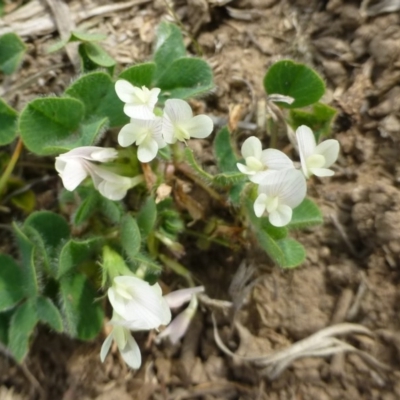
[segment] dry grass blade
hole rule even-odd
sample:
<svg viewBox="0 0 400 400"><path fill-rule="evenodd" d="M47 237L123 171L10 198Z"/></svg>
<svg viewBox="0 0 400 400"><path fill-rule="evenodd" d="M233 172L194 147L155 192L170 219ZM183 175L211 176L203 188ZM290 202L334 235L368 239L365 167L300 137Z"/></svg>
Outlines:
<svg viewBox="0 0 400 400"><path fill-rule="evenodd" d="M353 346L336 338L335 336L354 334L362 334L372 336L373 334L370 330L359 324L343 323L325 328L306 338L297 342L286 348L263 356L251 357L245 357L236 354L226 347L219 335L214 315L212 313L212 318L214 329L214 338L217 345L225 354L235 358L253 363L255 366L263 368L263 374L270 379L275 379L296 359L307 357L324 357L345 352L354 352L360 356L374 368L388 370L387 366L377 360L369 354L359 350Z"/></svg>
<svg viewBox="0 0 400 400"><path fill-rule="evenodd" d="M399 0L383 0L379 1L374 4L370 4L372 0L364 0L360 8L362 13L368 17L375 16L385 13L395 12L400 10L400 4Z"/></svg>
<svg viewBox="0 0 400 400"><path fill-rule="evenodd" d="M55 32L57 30L57 26L45 7L39 0L32 0L24 6L12 13L4 16L0 21L0 35L10 32L14 32L23 37L41 36ZM96 6L96 3L89 3L84 8L80 2L72 2L69 7L71 16L71 20L77 27L83 21L98 16L106 15L118 11L120 11L144 4L148 3L152 0L132 0L130 1L101 6Z"/></svg>

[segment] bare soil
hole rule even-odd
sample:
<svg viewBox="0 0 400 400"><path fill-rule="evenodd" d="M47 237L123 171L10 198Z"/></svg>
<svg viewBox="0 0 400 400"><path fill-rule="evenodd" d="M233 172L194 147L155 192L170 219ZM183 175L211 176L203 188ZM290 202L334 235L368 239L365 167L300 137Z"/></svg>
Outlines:
<svg viewBox="0 0 400 400"><path fill-rule="evenodd" d="M103 337L92 343L83 343L40 329L35 338L31 353L22 367L0 354L0 399L97 399L182 399L355 400L359 399L390 400L400 399L400 273L400 172L399 153L400 131L400 13L382 11L383 1L251 0L178 0L171 3L176 16L196 39L214 70L216 88L212 93L193 104L219 119L234 121L233 109L242 122L255 123L263 107L264 95L262 81L268 66L278 59L289 58L314 66L325 79L328 87L325 102L339 109L332 135L341 142L341 155L333 178L309 181L309 194L323 209L325 221L323 226L296 233L296 238L305 245L309 256L302 267L288 271L280 270L260 251L235 232L230 250L216 244L207 249L198 249L195 239L185 239L186 255L182 261L205 288L209 298L233 301L237 307L234 313L217 305L203 306L180 345L154 344L154 335L138 335L145 361L139 371L128 371L116 350L102 365L98 356ZM161 19L171 17L164 1L154 0L85 18L78 17L94 8L120 4L100 1L69 1L71 19L82 29L91 28L109 34L104 46L123 66L143 61L150 57L155 28ZM76 75L65 53L47 55L44 48L58 36L56 25L41 23L36 31L22 33L29 44L29 54L18 75L2 82L7 100L19 110L36 95L59 94ZM215 344L210 310L214 310L221 339L232 352L245 357L260 356L285 348L327 327L344 322L358 324L371 330L373 335L355 334L338 337L361 351L325 357L321 355L293 360L278 376L252 362L227 355ZM55 207L59 183L55 177L39 187L38 199L40 208ZM231 210L218 208L204 193L199 193L205 220L217 214L229 228ZM227 291L242 261L256 270L246 287ZM247 124L248 129L237 129L238 142L255 133L268 145L266 134ZM206 140L194 149L204 164L212 162L209 144ZM34 18L52 21L50 11L43 9ZM283 150L295 157L294 148L282 137ZM3 19L8 24L17 11L9 3L9 13ZM26 153L23 159L26 163L35 159ZM189 52L196 50L187 38ZM168 273L164 277L166 282L174 281ZM51 165L43 169L52 176ZM227 236L228 228L218 233ZM29 174L23 167L18 173Z"/></svg>

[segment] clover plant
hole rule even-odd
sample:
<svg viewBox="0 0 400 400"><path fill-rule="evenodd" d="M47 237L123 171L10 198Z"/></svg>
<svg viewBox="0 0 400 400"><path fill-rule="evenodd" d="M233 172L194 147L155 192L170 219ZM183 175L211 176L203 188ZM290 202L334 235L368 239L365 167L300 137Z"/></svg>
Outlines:
<svg viewBox="0 0 400 400"><path fill-rule="evenodd" d="M0 182L0 196L4 202L19 196L13 190L13 171L23 147L39 159L52 160L63 188L58 195L58 206L51 211L32 211L33 206L22 208L27 214L25 221L19 217L11 226L17 250L14 255L0 254L0 339L18 362L22 362L28 353L31 339L38 323L81 340L91 340L99 334L105 318L105 304L108 300L112 305L111 330L102 347L100 357L104 361L113 340L130 368L139 368L141 364L140 350L131 332L169 326L159 335L159 340L166 337L175 343L183 336L198 306L197 296L205 287L195 287L191 274L179 261L184 249L180 241L188 228L189 214L196 220L196 207L186 202L187 213L177 201L179 194L172 183L176 171L186 171L187 177L225 205L244 240L257 241L271 261L281 268L294 268L305 260L305 248L289 235L291 231L322 223L322 215L316 204L306 197L307 178L333 176L331 167L338 157L339 145L333 138L318 143L328 132L335 110L319 102L326 89L323 80L308 66L288 60L278 61L268 69L264 81L268 107L275 116L269 122L267 136L265 130L238 143L227 127L215 132L213 120L208 114L195 114L188 99L207 95L214 87L212 70L205 60L187 55L181 31L174 25L163 21L158 28L152 60L131 66L119 72L116 62L98 45L104 36L74 31L69 38L53 47L53 51L60 50L70 41L78 41L81 60L81 75L59 96L40 97L31 101L19 113L0 98L0 145L5 146L17 140L14 153L4 166ZM7 74L16 71L26 47L16 35L8 34L0 37L0 70ZM212 173L196 160L187 142L197 139L212 140L217 173ZM164 296L157 279L166 266L186 279L187 287ZM295 161L275 147L280 123L291 135L299 155ZM172 321L171 310L186 304L190 305ZM271 148L263 148L268 141Z"/></svg>

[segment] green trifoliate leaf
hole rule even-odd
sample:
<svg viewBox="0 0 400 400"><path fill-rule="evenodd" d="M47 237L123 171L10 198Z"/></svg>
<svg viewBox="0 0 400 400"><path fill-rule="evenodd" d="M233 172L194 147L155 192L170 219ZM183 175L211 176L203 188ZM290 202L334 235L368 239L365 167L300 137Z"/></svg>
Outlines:
<svg viewBox="0 0 400 400"><path fill-rule="evenodd" d="M63 327L61 315L58 309L50 299L42 296L39 296L36 301L36 310L38 319L42 322L48 325L56 331L61 332L63 331Z"/></svg>
<svg viewBox="0 0 400 400"><path fill-rule="evenodd" d="M45 155L54 154L54 148L61 147L72 147L75 142L85 142L86 138L78 136L77 132L85 111L83 103L78 100L70 98L40 98L32 101L25 107L20 116L19 127L22 139L28 149L38 155ZM87 146L92 143L86 143Z"/></svg>
<svg viewBox="0 0 400 400"><path fill-rule="evenodd" d="M21 258L22 275L23 279L23 285L24 291L27 297L35 297L38 293L39 290L35 265L35 261L34 254L35 247L25 234L16 223L13 223L13 230L15 235Z"/></svg>
<svg viewBox="0 0 400 400"><path fill-rule="evenodd" d="M295 240L291 238L285 238L287 239L280 240L276 242L280 249L283 255L283 259L284 261L281 265L282 268L287 269L296 267L300 265L305 261L306 257L306 252L304 248L300 243Z"/></svg>
<svg viewBox="0 0 400 400"><path fill-rule="evenodd" d="M99 237L95 237L93 238L80 241L72 239L67 242L62 248L59 257L58 264L57 279L61 278L65 274L74 270L83 262L87 260L94 260L98 250L103 239Z"/></svg>
<svg viewBox="0 0 400 400"><path fill-rule="evenodd" d="M123 71L119 76L119 78L125 80L129 82L136 87L140 87L145 86L149 88L151 87L156 67L155 63L144 63L142 64L138 64L131 67Z"/></svg>
<svg viewBox="0 0 400 400"><path fill-rule="evenodd" d="M91 188L92 189L86 197L82 201L78 207L73 217L73 223L76 225L80 225L88 220L96 211L98 207L100 200L100 196L99 192ZM80 191L80 195L81 193L83 191Z"/></svg>
<svg viewBox="0 0 400 400"><path fill-rule="evenodd" d="M106 39L107 35L99 33L92 33L81 31L73 31L70 36L63 40L58 41L52 45L48 47L47 52L50 53L57 51L63 48L67 43L79 41L84 42L97 42Z"/></svg>
<svg viewBox="0 0 400 400"><path fill-rule="evenodd" d="M316 225L323 224L323 217L321 212L317 205L311 200L306 197L300 205L293 210L292 219L288 226L289 229L300 229Z"/></svg>
<svg viewBox="0 0 400 400"><path fill-rule="evenodd" d="M13 141L17 134L17 125L18 113L14 109L9 106L1 99L0 100L0 146L7 145Z"/></svg>
<svg viewBox="0 0 400 400"><path fill-rule="evenodd" d="M152 85L162 89L160 100L162 102L169 98L179 98L184 99L196 96L204 93L213 88L213 73L208 63L201 59L184 57L173 61L163 74L158 77Z"/></svg>
<svg viewBox="0 0 400 400"><path fill-rule="evenodd" d="M272 226L266 218L257 218L254 213L252 201L248 199L246 202L246 208L249 219L253 227L257 239L260 245L266 252L274 262L282 268L292 268L297 266L304 262L305 258L305 251L302 245L293 239L286 237L288 231L286 227L280 228Z"/></svg>
<svg viewBox="0 0 400 400"><path fill-rule="evenodd" d="M142 235L145 238L153 231L157 217L157 211L155 202L153 197L149 197L144 204L138 213L136 221Z"/></svg>
<svg viewBox="0 0 400 400"><path fill-rule="evenodd" d="M312 111L297 110L299 109L290 110L290 122L291 126L295 129L302 125L305 125L311 128L316 138L317 144L321 136L325 136L329 134L332 121L336 114L336 110L329 106L321 103L317 103L312 106Z"/></svg>
<svg viewBox="0 0 400 400"><path fill-rule="evenodd" d="M233 206L238 208L241 204L241 196L243 192L246 183L247 182L244 181L233 184L229 191L229 199Z"/></svg>
<svg viewBox="0 0 400 400"><path fill-rule="evenodd" d="M12 315L12 311L7 311L9 312L1 312L0 315L0 341L3 345L8 346L8 335L10 322Z"/></svg>
<svg viewBox="0 0 400 400"><path fill-rule="evenodd" d="M31 214L25 221L23 227L24 232L35 245L36 265L44 267L47 272L54 276L57 274L57 260L61 249L61 245L70 237L70 230L68 224L65 219L58 214L46 211L40 211Z"/></svg>
<svg viewBox="0 0 400 400"><path fill-rule="evenodd" d="M74 30L71 34L70 40L71 42L75 41L90 42L98 42L106 39L107 35L106 34L98 33L92 33L83 31Z"/></svg>
<svg viewBox="0 0 400 400"><path fill-rule="evenodd" d="M25 297L23 272L21 268L12 257L4 254L0 254L0 311L4 311L13 307Z"/></svg>
<svg viewBox="0 0 400 400"><path fill-rule="evenodd" d="M259 227L265 232L274 240L280 240L286 238L288 231L287 227L277 227L271 224L269 221L268 217L262 217L257 219L259 220L257 221L256 221Z"/></svg>
<svg viewBox="0 0 400 400"><path fill-rule="evenodd" d="M135 258L140 249L141 245L141 237L139 228L136 220L129 215L122 218L120 226L120 235L121 245L124 250L131 260Z"/></svg>
<svg viewBox="0 0 400 400"><path fill-rule="evenodd" d="M82 71L87 72L92 71L101 68L106 68L110 74L112 74L115 66L116 62L101 46L95 43L81 43L78 50L82 60Z"/></svg>
<svg viewBox="0 0 400 400"><path fill-rule="evenodd" d="M166 22L161 22L157 30L157 34L154 52L154 60L156 64L156 71L155 75L156 79L161 76L172 63L173 61L186 55L186 50L181 31L176 25Z"/></svg>
<svg viewBox="0 0 400 400"><path fill-rule="evenodd" d="M116 202L108 199L102 196L101 195L99 199L98 210L99 208L101 214L105 216L111 223L115 224L119 223L119 222L121 218L124 213L124 209L122 207L122 203L120 202Z"/></svg>
<svg viewBox="0 0 400 400"><path fill-rule="evenodd" d="M213 143L214 153L215 154L218 167L221 172L230 172L239 173L238 169L236 165L237 161L237 158L231 143L231 134L228 128L225 127L219 131L216 136Z"/></svg>
<svg viewBox="0 0 400 400"><path fill-rule="evenodd" d="M69 96L81 101L85 107L84 119L89 121L95 117L100 118L108 117L110 127L114 127L123 125L129 122L129 118L123 113L123 104L117 96L114 88L114 84L109 75L103 72L92 72L81 77L70 86L64 93Z"/></svg>
<svg viewBox="0 0 400 400"><path fill-rule="evenodd" d="M73 337L83 340L90 340L96 337L101 328L104 316L103 310L99 303L93 302L97 294L87 279L82 273L75 275L65 275L60 281L60 294L61 298L64 327L67 332Z"/></svg>
<svg viewBox="0 0 400 400"><path fill-rule="evenodd" d="M70 235L70 231L68 223L61 215L48 211L38 211L31 214L24 222L24 229L27 227L31 227L39 233L45 246L52 249L57 249L60 245L62 243L68 239ZM56 256L53 252L50 256Z"/></svg>
<svg viewBox="0 0 400 400"><path fill-rule="evenodd" d="M29 350L29 341L31 336L38 321L34 299L33 299L24 303L17 308L12 317L10 322L8 342L8 347L15 358L18 362L22 362Z"/></svg>
<svg viewBox="0 0 400 400"><path fill-rule="evenodd" d="M308 106L316 102L321 98L325 91L325 85L321 77L312 69L305 65L289 60L283 60L277 62L270 67L264 78L264 87L268 95L278 94L291 97L295 100L290 104L283 102L277 102L281 107L290 109Z"/></svg>
<svg viewBox="0 0 400 400"><path fill-rule="evenodd" d="M19 66L26 51L26 47L19 37L19 36L14 33L6 33L0 37L0 69L3 73L8 75L13 73Z"/></svg>

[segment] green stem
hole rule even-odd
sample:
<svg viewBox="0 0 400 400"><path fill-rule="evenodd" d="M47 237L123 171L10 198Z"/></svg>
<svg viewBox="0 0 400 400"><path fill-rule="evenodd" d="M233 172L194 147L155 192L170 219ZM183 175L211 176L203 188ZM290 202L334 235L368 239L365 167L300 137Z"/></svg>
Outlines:
<svg viewBox="0 0 400 400"><path fill-rule="evenodd" d="M163 254L159 254L159 258L163 263L177 274L185 278L187 281L190 287L194 287L195 285L193 279L189 270L181 264L178 262L170 258Z"/></svg>
<svg viewBox="0 0 400 400"><path fill-rule="evenodd" d="M21 153L23 148L23 144L21 138L19 138L13 154L11 158L9 163L6 168L0 179L0 196L4 192L6 184L9 179L10 176L13 171Z"/></svg>

